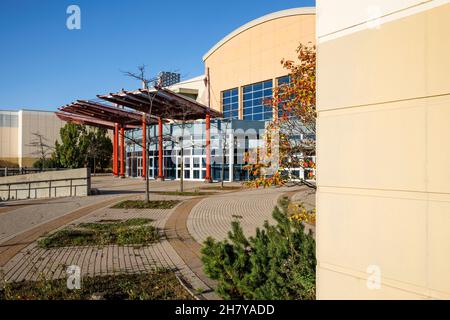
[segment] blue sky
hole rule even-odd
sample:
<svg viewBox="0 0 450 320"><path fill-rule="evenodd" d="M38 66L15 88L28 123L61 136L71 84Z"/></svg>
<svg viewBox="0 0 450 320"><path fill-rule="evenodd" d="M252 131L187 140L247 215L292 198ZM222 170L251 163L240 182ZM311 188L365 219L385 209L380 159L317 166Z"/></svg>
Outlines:
<svg viewBox="0 0 450 320"><path fill-rule="evenodd" d="M51 110L77 99L92 99L97 94L112 92L123 88L132 89L140 87L136 81L124 76L121 71L134 71L138 65L145 64L151 76L162 70L179 71L184 79L203 74L202 57L216 42L241 25L251 20L272 12L295 7L314 6L314 0L193 0L189 1L175 0L168 1L136 0L0 0L0 109L18 109L22 108ZM66 29L67 7L73 3L81 8L81 30L70 30Z"/></svg>

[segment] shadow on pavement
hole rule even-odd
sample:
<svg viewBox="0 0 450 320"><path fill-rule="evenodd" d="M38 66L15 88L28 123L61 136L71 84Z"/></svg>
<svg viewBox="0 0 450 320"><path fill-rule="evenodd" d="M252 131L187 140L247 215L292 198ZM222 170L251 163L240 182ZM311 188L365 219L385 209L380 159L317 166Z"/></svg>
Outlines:
<svg viewBox="0 0 450 320"><path fill-rule="evenodd" d="M99 190L99 195L112 195L129 194L141 194L145 193L145 191L127 190L106 190L102 189L104 190Z"/></svg>

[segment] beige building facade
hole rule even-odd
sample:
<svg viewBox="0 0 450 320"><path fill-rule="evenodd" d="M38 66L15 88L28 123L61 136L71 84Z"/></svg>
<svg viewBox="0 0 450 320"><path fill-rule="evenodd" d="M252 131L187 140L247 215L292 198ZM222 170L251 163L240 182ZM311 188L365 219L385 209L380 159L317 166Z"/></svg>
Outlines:
<svg viewBox="0 0 450 320"><path fill-rule="evenodd" d="M0 167L32 167L35 161L39 160L38 148L34 145L40 135L43 139L43 143L52 147L57 139L59 139L60 128L64 126L64 122L57 118L54 112L46 111L21 110L19 111L0 111L0 134L1 138L0 151Z"/></svg>
<svg viewBox="0 0 450 320"><path fill-rule="evenodd" d="M450 299L450 5L449 1L333 0L317 0L318 64L318 121L317 154L318 163L317 224L317 294L320 299Z"/></svg>
<svg viewBox="0 0 450 320"><path fill-rule="evenodd" d="M227 118L227 106L230 110L230 117L235 119L254 120L268 120L268 110L262 110L253 99L253 103L244 103L255 97L259 98L259 91L265 91L269 93L271 88L277 86L279 79L289 73L283 68L281 62L283 58L289 60L297 60L296 50L300 43L306 44L310 43L315 44L315 8L306 7L285 10L273 13L254 20L246 24L232 32L220 41L203 56L206 76L209 70L210 86L210 96L211 108L224 112ZM262 84L262 89L258 90L260 84ZM260 113L267 113L261 117ZM230 104L226 103L229 98ZM227 96L228 92L232 98ZM249 93L253 92L253 96Z"/></svg>

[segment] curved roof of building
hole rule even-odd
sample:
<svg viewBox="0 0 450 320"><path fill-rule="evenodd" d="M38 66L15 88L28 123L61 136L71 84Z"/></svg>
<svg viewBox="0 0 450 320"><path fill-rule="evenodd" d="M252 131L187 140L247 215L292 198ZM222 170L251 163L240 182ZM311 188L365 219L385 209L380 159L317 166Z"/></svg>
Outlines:
<svg viewBox="0 0 450 320"><path fill-rule="evenodd" d="M316 13L316 7L300 7L298 8L294 8L271 13L251 21L236 29L232 32L226 36L210 49L203 57L203 62L212 54L227 42L241 33L249 29L266 22L280 18L298 15L310 15Z"/></svg>

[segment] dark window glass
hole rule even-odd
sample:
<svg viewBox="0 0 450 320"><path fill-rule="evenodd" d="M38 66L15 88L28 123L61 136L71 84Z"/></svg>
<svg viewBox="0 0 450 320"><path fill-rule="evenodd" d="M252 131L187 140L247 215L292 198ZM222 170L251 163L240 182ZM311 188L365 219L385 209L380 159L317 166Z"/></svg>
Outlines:
<svg viewBox="0 0 450 320"><path fill-rule="evenodd" d="M254 99L253 102L253 106L259 106L263 104L263 102L262 98L256 98L258 99Z"/></svg>
<svg viewBox="0 0 450 320"><path fill-rule="evenodd" d="M234 112L232 111L238 110L239 106L238 100L239 100L238 94L238 90L239 89L236 88L228 90L222 92L222 108L224 116L224 119L233 119L233 116Z"/></svg>
<svg viewBox="0 0 450 320"><path fill-rule="evenodd" d="M261 104L260 106L254 106L253 109L253 113L259 113L263 112L263 108Z"/></svg>
<svg viewBox="0 0 450 320"><path fill-rule="evenodd" d="M266 104L269 103L273 93L272 88L272 80L267 80L267 81L256 83L249 85L243 87L244 97L243 95L244 120L271 120L272 116L269 117L269 110L272 111L271 107L265 107ZM267 112L267 115L262 113Z"/></svg>
<svg viewBox="0 0 450 320"><path fill-rule="evenodd" d="M286 76L284 76L277 79L277 83L279 87L289 85L290 81L290 76L288 75ZM287 114L285 115L289 116L289 113L288 112L283 110L284 101L285 102L288 100L285 100L278 104L278 116L280 117L284 115L282 114Z"/></svg>
<svg viewBox="0 0 450 320"><path fill-rule="evenodd" d="M262 90L263 86L264 85L260 82L261 83L257 83L253 85L253 91L257 91Z"/></svg>
<svg viewBox="0 0 450 320"><path fill-rule="evenodd" d="M264 92L264 97L272 97L272 89L265 89Z"/></svg>
<svg viewBox="0 0 450 320"><path fill-rule="evenodd" d="M253 95L253 99L260 98L263 96L263 92L261 91L256 91L258 92L254 92Z"/></svg>
<svg viewBox="0 0 450 320"><path fill-rule="evenodd" d="M290 76L288 75L286 76L284 76L277 79L277 82L278 86L285 84L288 84L290 81Z"/></svg>
<svg viewBox="0 0 450 320"><path fill-rule="evenodd" d="M243 89L244 94L247 93L251 92L252 90L252 85L246 85L248 86L244 86Z"/></svg>
<svg viewBox="0 0 450 320"><path fill-rule="evenodd" d="M244 108L243 112L244 110L244 115L250 115L254 112L252 112L252 108Z"/></svg>
<svg viewBox="0 0 450 320"><path fill-rule="evenodd" d="M272 112L265 112L264 115L264 120L272 120L273 114Z"/></svg>
<svg viewBox="0 0 450 320"><path fill-rule="evenodd" d="M263 120L263 116L260 112L260 114L253 114L253 120Z"/></svg>

